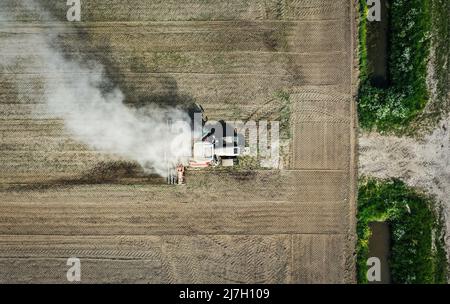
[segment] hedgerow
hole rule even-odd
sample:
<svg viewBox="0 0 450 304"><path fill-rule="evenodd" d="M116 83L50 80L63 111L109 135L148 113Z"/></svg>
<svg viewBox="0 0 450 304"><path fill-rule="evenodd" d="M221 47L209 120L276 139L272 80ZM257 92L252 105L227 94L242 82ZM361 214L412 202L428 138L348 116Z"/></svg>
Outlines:
<svg viewBox="0 0 450 304"><path fill-rule="evenodd" d="M368 8L365 0L360 0L360 9L361 15L359 32L360 40L360 79L359 102L358 100L360 124L363 129L371 129L375 128L381 132L402 130L423 110L428 100L428 94L426 80L426 75L430 46L431 14L431 0L391 0L388 48L388 76L389 86L385 88L377 88L372 86L368 75L367 48L366 44L368 32L368 26L366 18Z"/></svg>
<svg viewBox="0 0 450 304"><path fill-rule="evenodd" d="M368 258L370 232L369 223L377 221L385 221L390 224L391 234L391 256L389 261L392 283L447 283L447 261L444 238L445 230L441 211L437 207L433 199L407 186L402 182L396 179L386 180L380 180L372 178L362 178L359 183L358 204L358 215L357 232L358 236L357 253L357 275L359 283L367 283L366 277L367 269L366 262Z"/></svg>

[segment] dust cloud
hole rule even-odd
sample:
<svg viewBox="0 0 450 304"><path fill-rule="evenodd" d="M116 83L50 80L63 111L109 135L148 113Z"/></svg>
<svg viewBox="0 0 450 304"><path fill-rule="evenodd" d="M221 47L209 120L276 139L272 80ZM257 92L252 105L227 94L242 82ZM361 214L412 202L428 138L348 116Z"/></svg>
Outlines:
<svg viewBox="0 0 450 304"><path fill-rule="evenodd" d="M179 108L158 106L152 103L142 108L132 108L124 104L125 97L120 88L112 86L101 63L93 61L81 62L69 59L56 46L55 39L70 27L70 23L54 22L48 13L31 1L21 1L22 7L34 14L38 13L41 19L49 22L50 26L39 26L26 30L22 27L16 28L11 25L11 17L15 12L8 13L0 3L0 30L3 34L0 50L0 72L11 74L16 80L17 93L20 101L44 105L44 111L49 118L63 119L65 127L69 134L92 149L137 161L148 172L166 176L168 169L185 160L190 151L191 141L190 116Z"/></svg>

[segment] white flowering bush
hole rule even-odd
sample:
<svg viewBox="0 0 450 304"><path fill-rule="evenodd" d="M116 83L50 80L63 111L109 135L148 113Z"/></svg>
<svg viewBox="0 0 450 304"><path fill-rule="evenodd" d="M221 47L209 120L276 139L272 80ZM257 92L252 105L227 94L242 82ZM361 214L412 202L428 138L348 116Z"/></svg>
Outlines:
<svg viewBox="0 0 450 304"><path fill-rule="evenodd" d="M390 10L391 24L389 40L388 58L389 88L377 88L372 86L370 82L370 75L367 75L366 36L366 28L360 28L361 72L361 84L359 94L359 113L361 127L365 129L375 128L380 131L395 131L405 127L422 111L428 100L428 95L426 82L427 64L429 55L431 20L431 0L392 0ZM362 11L364 11L365 1L361 0ZM366 27L366 22L361 22L360 27Z"/></svg>

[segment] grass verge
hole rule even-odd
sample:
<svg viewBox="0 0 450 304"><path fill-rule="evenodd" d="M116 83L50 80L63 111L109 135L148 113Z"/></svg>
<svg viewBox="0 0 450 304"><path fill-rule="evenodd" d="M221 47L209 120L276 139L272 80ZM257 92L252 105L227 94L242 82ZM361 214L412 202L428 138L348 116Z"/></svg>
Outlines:
<svg viewBox="0 0 450 304"><path fill-rule="evenodd" d="M421 129L428 130L435 127L438 122L446 115L450 112L450 100L448 99L449 87L449 67L448 63L450 54L450 20L449 16L450 8L450 1L446 0L432 0L432 36L431 40L432 45L431 72L429 76L431 90L433 91L433 98L427 107L427 111L421 115L413 125L414 129Z"/></svg>

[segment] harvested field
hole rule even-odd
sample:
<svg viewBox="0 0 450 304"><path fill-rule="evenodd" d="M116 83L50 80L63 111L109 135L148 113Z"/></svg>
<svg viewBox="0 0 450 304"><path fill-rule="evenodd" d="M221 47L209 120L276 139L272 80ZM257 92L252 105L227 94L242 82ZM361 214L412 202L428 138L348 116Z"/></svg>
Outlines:
<svg viewBox="0 0 450 304"><path fill-rule="evenodd" d="M171 283L334 283L355 282L355 191L356 185L354 85L356 15L352 1L304 0L161 1L116 0L107 2L83 0L82 21L71 24L64 22L66 11L65 1L40 0L41 5L59 20L49 23L42 15L17 10L17 0L4 0L0 8L15 11L0 22L0 41L15 37L33 37L59 29L58 42L66 57L78 60L94 60L103 64L112 83L124 92L126 104L133 108L150 102L175 105L195 101L203 106L210 119L244 120L271 102L279 91L288 93L291 109L287 165L280 170L187 171L187 186L178 187L167 185L162 177L146 175L138 165L126 159L88 148L65 129L63 120L48 117L44 108L45 91L36 71L45 71L46 65L32 60L26 73L18 69L0 69L0 282L33 282L66 283L67 257L78 257L82 262L82 282ZM49 72L56 81L65 71ZM10 46L20 55L22 48L19 44ZM30 92L19 94L18 84ZM86 77L77 73L74 79Z"/></svg>

